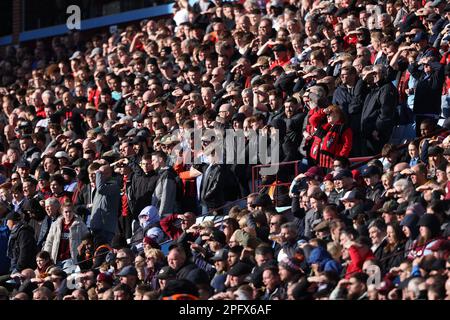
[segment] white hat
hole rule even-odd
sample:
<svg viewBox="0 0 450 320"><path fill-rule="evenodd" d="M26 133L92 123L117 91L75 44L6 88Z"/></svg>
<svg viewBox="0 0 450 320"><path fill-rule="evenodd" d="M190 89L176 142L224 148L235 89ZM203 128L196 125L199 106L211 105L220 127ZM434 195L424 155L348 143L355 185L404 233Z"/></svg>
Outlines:
<svg viewBox="0 0 450 320"><path fill-rule="evenodd" d="M69 60L73 60L81 57L81 52L79 51L74 52L73 54L69 59Z"/></svg>
<svg viewBox="0 0 450 320"><path fill-rule="evenodd" d="M64 158L69 159L69 158L68 154L64 151L60 151L56 153L55 156L56 158L61 159L59 158Z"/></svg>

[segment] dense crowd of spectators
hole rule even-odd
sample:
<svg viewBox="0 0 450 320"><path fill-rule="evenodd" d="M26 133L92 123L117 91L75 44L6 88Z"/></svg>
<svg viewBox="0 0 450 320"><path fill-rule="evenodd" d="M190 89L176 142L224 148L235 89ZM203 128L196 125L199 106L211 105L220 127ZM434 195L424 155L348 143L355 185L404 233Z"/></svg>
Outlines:
<svg viewBox="0 0 450 320"><path fill-rule="evenodd" d="M449 256L450 130L450 5L445 1L389 0L385 1L357 0L314 1L310 0L223 2L200 0L191 5L183 0L175 2L172 17L142 21L112 34L105 32L91 36L79 31L26 45L5 47L0 62L1 133L0 138L0 298L21 300L70 299L80 300L181 299L248 300L372 299L376 300L450 299ZM281 165L276 174L254 174L253 165L262 163L262 145L252 146L251 136L279 137L270 141L279 155L270 154L272 162L294 162L294 166ZM210 147L230 130L243 131L244 143L234 151L246 159L246 163L224 163L225 156ZM352 165L350 158L373 156L367 164ZM217 135L205 134L208 128Z"/></svg>

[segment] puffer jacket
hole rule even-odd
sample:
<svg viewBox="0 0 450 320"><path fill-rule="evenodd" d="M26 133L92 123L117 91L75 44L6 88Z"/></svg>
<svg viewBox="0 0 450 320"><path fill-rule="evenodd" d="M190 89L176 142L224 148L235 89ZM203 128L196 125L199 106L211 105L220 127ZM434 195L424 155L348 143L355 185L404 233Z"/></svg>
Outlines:
<svg viewBox="0 0 450 320"><path fill-rule="evenodd" d="M74 220L70 228L70 233L69 238L71 258L75 264L77 261L77 254L78 256L77 248L81 243L83 238L89 231L85 223L78 216L74 216ZM43 250L49 252L53 261L57 261L60 242L62 231L63 216L61 216L52 223L51 227L44 245Z"/></svg>

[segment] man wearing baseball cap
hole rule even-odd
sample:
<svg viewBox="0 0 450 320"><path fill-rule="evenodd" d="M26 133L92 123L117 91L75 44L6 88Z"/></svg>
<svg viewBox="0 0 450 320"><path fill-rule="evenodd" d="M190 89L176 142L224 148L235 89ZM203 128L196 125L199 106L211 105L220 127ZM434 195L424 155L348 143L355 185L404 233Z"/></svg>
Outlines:
<svg viewBox="0 0 450 320"><path fill-rule="evenodd" d="M271 71L274 67L279 66L283 67L287 65L290 61L290 55L289 55L287 47L283 44L276 44L272 49L272 50L274 54L275 60L270 66Z"/></svg>

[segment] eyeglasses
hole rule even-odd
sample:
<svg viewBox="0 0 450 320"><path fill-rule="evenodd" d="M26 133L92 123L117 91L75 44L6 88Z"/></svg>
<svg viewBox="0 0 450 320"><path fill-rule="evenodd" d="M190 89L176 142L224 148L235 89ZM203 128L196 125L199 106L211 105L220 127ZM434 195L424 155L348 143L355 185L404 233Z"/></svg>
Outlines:
<svg viewBox="0 0 450 320"><path fill-rule="evenodd" d="M114 260L119 261L123 261L127 259L126 257L116 257L116 259Z"/></svg>

